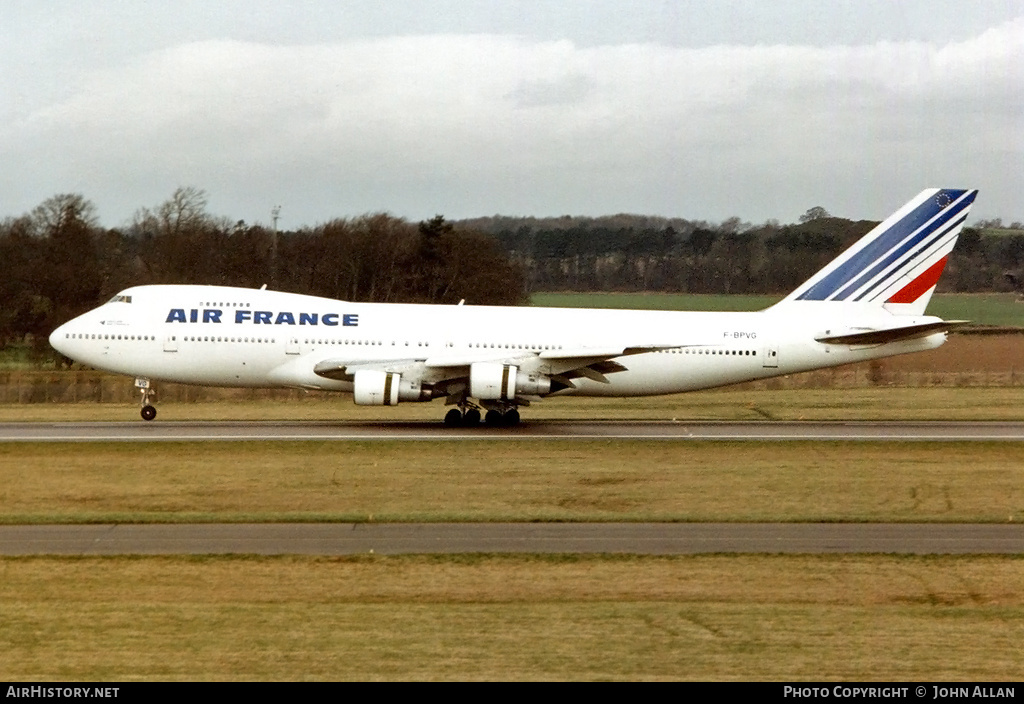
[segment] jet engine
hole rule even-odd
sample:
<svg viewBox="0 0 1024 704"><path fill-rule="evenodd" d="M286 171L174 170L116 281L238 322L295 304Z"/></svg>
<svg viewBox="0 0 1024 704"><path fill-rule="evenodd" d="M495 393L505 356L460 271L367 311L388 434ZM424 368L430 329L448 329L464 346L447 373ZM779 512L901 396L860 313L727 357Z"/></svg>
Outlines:
<svg viewBox="0 0 1024 704"><path fill-rule="evenodd" d="M421 401L430 400L431 396L430 392L423 389L419 380L404 379L400 373L373 370L360 370L355 372L353 394L355 405L395 405L401 401Z"/></svg>
<svg viewBox="0 0 1024 704"><path fill-rule="evenodd" d="M548 394L551 389L551 380L547 376L523 373L514 365L488 362L471 363L470 370L470 396L482 400L499 400L506 401L513 400L518 395L536 396Z"/></svg>

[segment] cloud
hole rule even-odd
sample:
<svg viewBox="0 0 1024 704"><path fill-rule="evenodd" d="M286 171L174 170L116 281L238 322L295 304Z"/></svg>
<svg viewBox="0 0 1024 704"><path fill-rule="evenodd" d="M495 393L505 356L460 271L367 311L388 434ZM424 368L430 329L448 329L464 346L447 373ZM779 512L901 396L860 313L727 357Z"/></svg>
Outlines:
<svg viewBox="0 0 1024 704"><path fill-rule="evenodd" d="M142 55L122 67L90 73L66 98L15 116L0 132L0 157L23 166L0 177L5 188L17 190L34 181L50 193L78 188L122 219L186 183L202 187L234 217L259 217L269 202L282 202L301 223L381 208L421 218L440 211L456 216L503 212L529 214L623 210L697 217L726 217L746 198L753 216L792 218L819 200L834 212L863 217L863 196L882 197L879 214L928 184L924 177L956 180L955 187L984 173L978 162L1021 166L1020 86L1024 84L1024 21L1023 17L962 42L939 46L918 42L847 46L724 46L676 48L654 44L578 47L571 42L484 35L409 36L305 46L281 46L226 40L189 43ZM823 200L839 188L852 193L849 203ZM1020 191L1020 171L999 174Z"/></svg>

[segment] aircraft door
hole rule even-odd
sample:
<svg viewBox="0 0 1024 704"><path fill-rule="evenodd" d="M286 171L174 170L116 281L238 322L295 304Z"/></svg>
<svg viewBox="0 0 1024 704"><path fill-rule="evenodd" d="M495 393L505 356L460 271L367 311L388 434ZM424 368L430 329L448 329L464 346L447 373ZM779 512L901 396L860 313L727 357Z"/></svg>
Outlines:
<svg viewBox="0 0 1024 704"><path fill-rule="evenodd" d="M175 335L169 335L165 337L163 350L166 352L178 352L178 343Z"/></svg>
<svg viewBox="0 0 1024 704"><path fill-rule="evenodd" d="M762 349L763 361L763 368L778 368L778 345L767 345Z"/></svg>
<svg viewBox="0 0 1024 704"><path fill-rule="evenodd" d="M289 355L300 355L300 347L298 338L294 337L289 337L286 346L285 353Z"/></svg>

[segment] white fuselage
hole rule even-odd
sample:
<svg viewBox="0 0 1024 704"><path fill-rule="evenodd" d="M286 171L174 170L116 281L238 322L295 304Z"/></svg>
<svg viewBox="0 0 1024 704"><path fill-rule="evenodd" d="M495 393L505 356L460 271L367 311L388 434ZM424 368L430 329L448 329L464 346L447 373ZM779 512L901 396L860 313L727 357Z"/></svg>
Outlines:
<svg viewBox="0 0 1024 704"><path fill-rule="evenodd" d="M691 391L935 348L945 340L944 332L893 343L857 346L821 343L814 339L832 329L885 327L890 316L882 309L869 313L861 306L803 304L795 316L793 307L756 312L718 313L354 303L273 291L209 286L135 286L114 300L59 327L50 338L53 346L65 355L94 368L157 381L236 387L292 387L352 392L352 381L321 376L313 370L324 364L367 365L421 379L426 385L450 377L474 362L499 362L539 375L557 374L589 360L611 360L625 368L599 379L583 377L556 393L598 396L641 396Z"/></svg>

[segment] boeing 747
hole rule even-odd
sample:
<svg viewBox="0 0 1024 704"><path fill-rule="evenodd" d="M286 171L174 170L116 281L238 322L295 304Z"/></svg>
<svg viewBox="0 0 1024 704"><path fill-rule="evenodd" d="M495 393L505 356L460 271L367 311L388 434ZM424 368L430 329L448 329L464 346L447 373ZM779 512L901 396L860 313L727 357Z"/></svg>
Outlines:
<svg viewBox="0 0 1024 704"><path fill-rule="evenodd" d="M925 310L978 191L931 188L920 193L776 305L762 311L724 313L359 303L268 290L196 285L147 285L126 289L101 306L62 325L51 334L50 343L61 354L97 369L133 376L140 390L142 419L154 419L155 382L238 387L285 387L351 393L356 404L385 406L445 398L447 425L472 427L483 419L493 426L519 423L519 408L555 395L642 396L688 392L931 349L944 343L947 331L963 323L925 315Z"/></svg>

